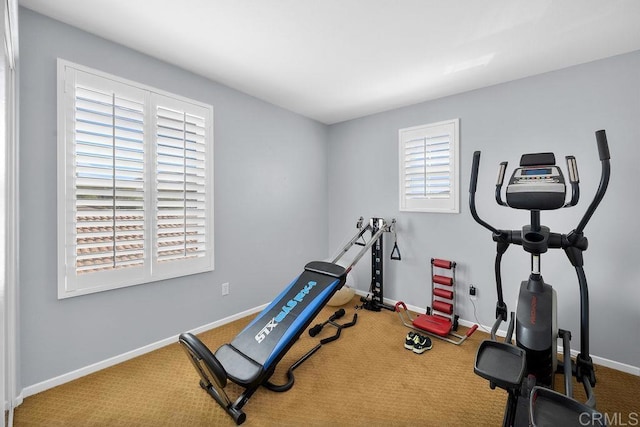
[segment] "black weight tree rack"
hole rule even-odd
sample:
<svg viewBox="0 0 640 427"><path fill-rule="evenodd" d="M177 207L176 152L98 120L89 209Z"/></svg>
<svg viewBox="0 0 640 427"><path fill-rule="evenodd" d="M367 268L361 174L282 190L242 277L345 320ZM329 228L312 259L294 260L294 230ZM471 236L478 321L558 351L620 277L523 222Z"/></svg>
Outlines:
<svg viewBox="0 0 640 427"><path fill-rule="evenodd" d="M384 303L383 278L384 275L383 266L384 253L383 248L383 234L378 239L371 247L371 282L369 296L361 298L362 303L362 308L372 311L381 311L383 308L390 311L395 311L395 307ZM370 223L372 235L379 231L381 227L385 228L384 232L392 232L394 235L394 246L391 255L391 260L401 260L401 256L397 244L397 238L395 230L395 219L393 219L390 226L386 226L385 220L381 218L371 218ZM362 224L362 216L357 226L360 228Z"/></svg>

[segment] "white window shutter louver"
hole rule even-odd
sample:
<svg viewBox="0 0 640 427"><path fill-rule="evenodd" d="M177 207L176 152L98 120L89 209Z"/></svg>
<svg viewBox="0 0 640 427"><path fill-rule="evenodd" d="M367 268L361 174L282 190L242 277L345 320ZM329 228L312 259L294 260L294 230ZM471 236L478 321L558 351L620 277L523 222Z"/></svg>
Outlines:
<svg viewBox="0 0 640 427"><path fill-rule="evenodd" d="M157 257L160 262L204 256L207 244L205 236L206 226L206 210L205 153L207 148L205 144L205 118L159 106L157 110L157 164L156 168L157 202Z"/></svg>
<svg viewBox="0 0 640 427"><path fill-rule="evenodd" d="M140 102L118 97L115 93L105 93L78 85L75 91L75 155L76 163L75 167L76 270L78 274L103 270L140 266L144 261L144 156L143 147L144 107Z"/></svg>
<svg viewBox="0 0 640 427"><path fill-rule="evenodd" d="M458 156L459 134L458 129L459 119L402 129L399 132L399 181L400 211L455 213L459 212L458 194L459 180Z"/></svg>

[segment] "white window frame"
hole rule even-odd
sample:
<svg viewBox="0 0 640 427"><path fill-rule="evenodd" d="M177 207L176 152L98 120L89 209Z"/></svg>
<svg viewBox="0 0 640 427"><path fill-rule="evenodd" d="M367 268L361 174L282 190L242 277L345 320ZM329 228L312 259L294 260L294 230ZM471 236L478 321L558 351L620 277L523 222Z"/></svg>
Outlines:
<svg viewBox="0 0 640 427"><path fill-rule="evenodd" d="M18 359L17 357L18 313L18 252L19 241L18 234L19 227L18 214L19 209L18 180L19 175L18 166L18 105L17 64L19 43L18 42L18 0L8 0L0 7L2 19L3 49L4 75L0 82L4 87L4 93L0 100L5 104L3 140L4 158L2 162L2 181L4 204L2 211L3 236L1 240L4 247L2 276L0 288L0 324L4 324L0 333L0 400L4 410L8 412L8 425L12 425L14 408L21 403L22 397L16 384ZM5 419L3 415L0 426L5 426Z"/></svg>
<svg viewBox="0 0 640 427"><path fill-rule="evenodd" d="M213 106L206 104L64 60L59 58L57 63L58 115L58 299L66 298L210 271L214 270L213 183ZM143 156L144 160L144 261L141 266L78 274L76 273L75 158L75 89L76 79L93 82L121 93L135 93L144 100ZM158 258L158 226L156 198L157 190L156 168L157 128L156 115L158 105L179 109L189 114L196 110L204 120L205 143L204 166L205 179L204 226L205 251L203 256L159 263Z"/></svg>
<svg viewBox="0 0 640 427"><path fill-rule="evenodd" d="M399 131L399 210L409 212L446 213L459 213L459 180L459 118L444 121L401 129ZM406 191L407 179L407 172L405 160L405 148L407 144L413 141L438 137L444 135L448 135L449 141L449 154L450 160L448 176L449 182L449 198L425 195L421 197L407 197Z"/></svg>

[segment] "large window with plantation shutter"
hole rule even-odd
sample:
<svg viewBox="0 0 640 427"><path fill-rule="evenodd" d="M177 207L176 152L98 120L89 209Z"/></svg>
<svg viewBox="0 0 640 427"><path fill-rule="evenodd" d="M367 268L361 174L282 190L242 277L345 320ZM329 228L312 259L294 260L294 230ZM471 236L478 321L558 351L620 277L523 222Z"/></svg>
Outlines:
<svg viewBox="0 0 640 427"><path fill-rule="evenodd" d="M58 273L58 297L63 298L209 271L213 268L213 110L211 106L62 60L58 60Z"/></svg>
<svg viewBox="0 0 640 427"><path fill-rule="evenodd" d="M399 134L399 179L400 211L451 213L459 213L459 119L455 119L436 123L400 129Z"/></svg>

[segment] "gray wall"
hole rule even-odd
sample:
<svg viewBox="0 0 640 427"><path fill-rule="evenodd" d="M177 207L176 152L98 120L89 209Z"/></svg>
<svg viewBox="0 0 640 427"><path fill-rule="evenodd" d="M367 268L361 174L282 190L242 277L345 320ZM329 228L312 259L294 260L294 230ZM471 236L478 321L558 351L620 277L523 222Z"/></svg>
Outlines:
<svg viewBox="0 0 640 427"><path fill-rule="evenodd" d="M591 299L591 351L593 355L640 367L640 271L638 267L638 226L639 190L635 177L640 156L640 51L624 55L362 118L331 126L329 136L329 248L338 247L351 232L356 218L361 215L397 217L402 262L386 261L385 297L424 307L430 302L429 259L435 257L457 260L462 299L459 312L462 318L474 321L474 308L466 296L470 283L478 287L477 314L481 324L493 324L496 296L493 272L495 248L490 233L475 223L468 211L468 188L472 152L482 150L477 209L483 217L499 228L518 229L528 221L528 212L499 207L492 198L499 161L508 160L511 167L518 164L521 153L553 151L564 169L564 155L576 155L580 172L582 200L575 208L542 213L542 222L554 231L567 233L575 227L597 188L600 168L594 133L598 129L607 129L612 157L612 175L609 192L585 232L591 242L585 257ZM461 214L399 213L398 205L398 129L459 117L461 121ZM542 273L558 292L559 326L573 331L572 349L579 349L579 318L578 289L575 272L562 252L557 250L542 256ZM511 247L502 261L505 300L511 310L515 309L518 284L529 275L529 257L521 248ZM361 263L356 270L357 287L367 291L370 279L368 265ZM388 238L386 248L387 255L392 247Z"/></svg>
<svg viewBox="0 0 640 427"><path fill-rule="evenodd" d="M20 12L20 113L21 117L20 164L20 294L21 386L26 387L268 302L298 273L308 260L327 257L326 126L258 100L175 67L22 8ZM56 298L56 61L58 57L214 105L215 171L215 272L153 283L62 300ZM231 294L223 298L220 291L222 282L231 282Z"/></svg>

